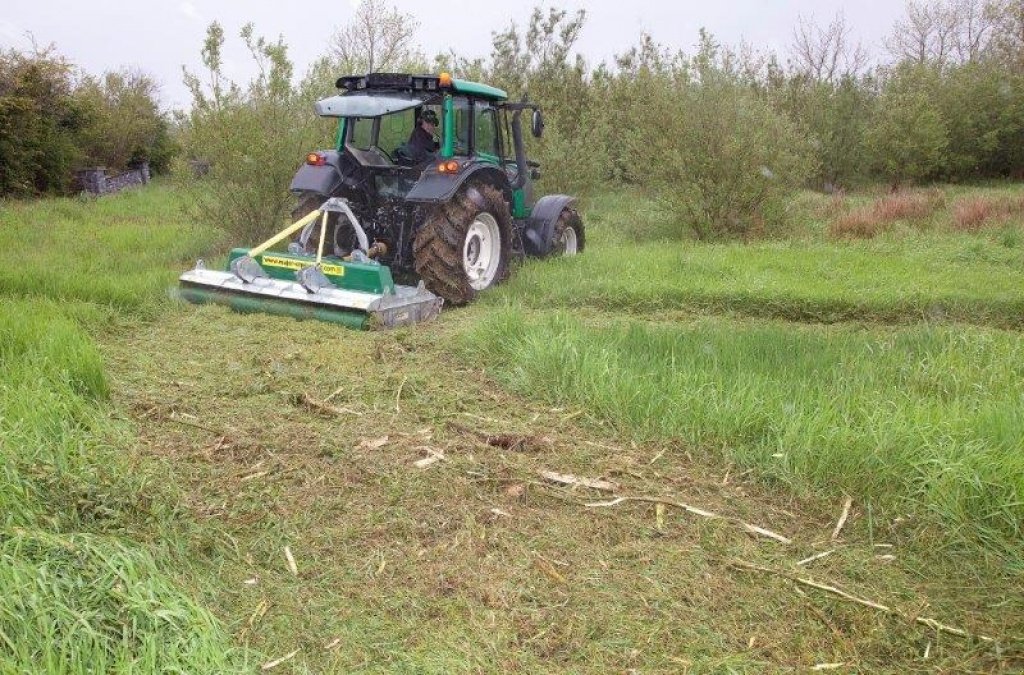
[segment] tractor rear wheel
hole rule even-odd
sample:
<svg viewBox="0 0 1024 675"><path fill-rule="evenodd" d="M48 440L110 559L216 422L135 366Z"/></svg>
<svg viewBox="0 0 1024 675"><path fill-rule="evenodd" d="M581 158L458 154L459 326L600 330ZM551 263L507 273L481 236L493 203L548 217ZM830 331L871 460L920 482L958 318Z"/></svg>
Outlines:
<svg viewBox="0 0 1024 675"><path fill-rule="evenodd" d="M553 245L551 251L551 256L572 256L583 252L585 245L585 229L581 218L574 208L568 208L563 209L555 226L553 237Z"/></svg>
<svg viewBox="0 0 1024 675"><path fill-rule="evenodd" d="M448 202L437 206L430 214L416 236L414 243L414 268L429 290L444 298L448 304L463 305L473 300L476 294L504 280L508 273L511 251L511 214L500 190L490 186L477 184L464 187Z"/></svg>

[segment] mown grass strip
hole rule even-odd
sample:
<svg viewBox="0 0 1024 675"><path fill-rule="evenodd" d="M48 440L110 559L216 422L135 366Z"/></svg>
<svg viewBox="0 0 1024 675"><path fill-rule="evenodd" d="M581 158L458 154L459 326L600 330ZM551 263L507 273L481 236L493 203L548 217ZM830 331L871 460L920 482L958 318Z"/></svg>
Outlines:
<svg viewBox="0 0 1024 675"><path fill-rule="evenodd" d="M781 243L707 245L675 242L672 246L648 243L621 249L594 248L578 259L527 264L516 273L501 296L513 297L533 308L584 307L655 316L668 312L729 313L745 316L822 323L869 321L895 324L922 321L956 321L1010 328L1024 328L1024 249L1006 248L990 242L953 240L896 251L872 242L829 245Z"/></svg>
<svg viewBox="0 0 1024 675"><path fill-rule="evenodd" d="M942 536L1018 552L1024 509L1024 346L1017 334L980 328L923 326L871 331L850 327L818 327L708 319L685 324L653 325L621 320L602 326L589 326L560 312L537 320L514 308L497 312L469 334L470 351L513 389L557 403L583 406L594 416L638 437L676 438L796 487L814 486L828 493L847 493L879 505L880 512L911 509L925 520L948 529Z"/></svg>

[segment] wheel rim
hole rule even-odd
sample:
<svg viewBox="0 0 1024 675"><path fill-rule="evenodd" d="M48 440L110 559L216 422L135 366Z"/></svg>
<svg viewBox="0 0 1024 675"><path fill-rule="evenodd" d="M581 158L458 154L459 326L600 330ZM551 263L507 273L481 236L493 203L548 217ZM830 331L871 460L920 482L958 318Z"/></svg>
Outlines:
<svg viewBox="0 0 1024 675"><path fill-rule="evenodd" d="M574 228L570 226L566 226L562 231L560 241L561 247L563 251L563 255L569 256L578 254L578 245L576 232Z"/></svg>
<svg viewBox="0 0 1024 675"><path fill-rule="evenodd" d="M499 267L501 252L500 230L496 221L492 215L486 212L482 212L475 217L467 232L463 248L463 267L473 290L482 290L491 285L495 278Z"/></svg>

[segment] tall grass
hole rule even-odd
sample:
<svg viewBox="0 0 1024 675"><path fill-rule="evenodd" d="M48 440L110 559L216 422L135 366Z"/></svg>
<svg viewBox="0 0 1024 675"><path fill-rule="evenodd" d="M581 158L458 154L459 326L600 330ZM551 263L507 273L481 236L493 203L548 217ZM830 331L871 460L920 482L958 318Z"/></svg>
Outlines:
<svg viewBox="0 0 1024 675"><path fill-rule="evenodd" d="M893 515L908 510L949 530L945 535L1012 549L1019 546L1024 507L1024 344L1016 334L968 327L917 327L867 331L851 327L798 327L776 323L752 324L712 318L681 325L646 325L628 320L593 328L562 313L534 322L517 309L499 311L468 338L495 375L517 389L561 404L572 403L638 437L681 438L699 448L795 486L814 486L830 493L848 492Z"/></svg>
<svg viewBox="0 0 1024 675"><path fill-rule="evenodd" d="M244 672L239 654L228 647L229 640L214 617L179 590L158 570L150 555L107 536L50 534L39 531L15 530L0 534L0 671L43 673L217 673Z"/></svg>
<svg viewBox="0 0 1024 675"><path fill-rule="evenodd" d="M193 222L184 214L185 199L166 185L158 183L141 190L128 191L99 199L52 199L33 202L13 202L0 205L0 294L51 298L58 300L84 300L138 313L152 311L159 305L153 300L166 296L166 289L175 282L175 274L190 266L222 236L217 224Z"/></svg>
<svg viewBox="0 0 1024 675"><path fill-rule="evenodd" d="M176 198L163 188L154 187L97 201L55 200L7 205L0 214L0 673L231 672L242 660L214 618L174 585L147 552L115 534L152 518L150 488L142 495L145 478L110 450L106 440L113 431L103 409L110 390L100 355L89 335L123 311L142 316L155 310L172 280L175 261L193 253L209 235L174 221Z"/></svg>

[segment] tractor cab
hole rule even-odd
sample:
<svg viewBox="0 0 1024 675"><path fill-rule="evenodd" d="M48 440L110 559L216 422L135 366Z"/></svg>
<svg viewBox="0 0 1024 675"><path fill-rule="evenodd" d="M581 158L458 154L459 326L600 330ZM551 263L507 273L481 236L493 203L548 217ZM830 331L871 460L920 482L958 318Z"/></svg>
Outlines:
<svg viewBox="0 0 1024 675"><path fill-rule="evenodd" d="M317 102L314 109L319 116L339 119L334 150L309 154L306 167L301 167L292 184L293 192L317 191L330 194L313 175L327 176L333 168L338 176L353 185L372 182L374 195L432 203L446 198L472 170L488 166L502 173L502 180L513 187L511 199L516 217L526 217L533 202L532 178L537 174L537 165L526 161L519 124L519 111L530 107L535 112L531 127L538 136L543 125L538 108L530 104L509 104L505 91L489 85L454 79L444 73L439 76L372 73L368 75L338 78L337 85L344 92ZM435 151L425 157L417 157L408 144L420 119L429 110L439 119Z"/></svg>

